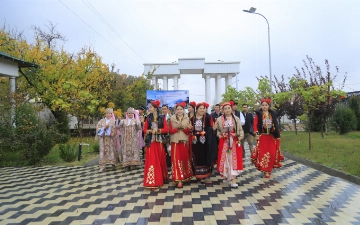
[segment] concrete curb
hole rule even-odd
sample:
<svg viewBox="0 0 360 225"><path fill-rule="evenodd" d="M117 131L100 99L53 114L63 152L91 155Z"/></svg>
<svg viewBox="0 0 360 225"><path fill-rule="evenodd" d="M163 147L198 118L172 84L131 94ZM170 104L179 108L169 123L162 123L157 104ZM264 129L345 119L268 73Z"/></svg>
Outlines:
<svg viewBox="0 0 360 225"><path fill-rule="evenodd" d="M95 158L97 159L94 159L84 164L84 167L95 166L95 165L99 165L99 158Z"/></svg>
<svg viewBox="0 0 360 225"><path fill-rule="evenodd" d="M338 177L345 180L355 184L358 185L360 185L360 177L359 177L345 173L336 169L331 168L314 162L308 160L291 154L287 152L282 151L282 152L285 157L300 163L307 166L315 169L330 175L333 176Z"/></svg>

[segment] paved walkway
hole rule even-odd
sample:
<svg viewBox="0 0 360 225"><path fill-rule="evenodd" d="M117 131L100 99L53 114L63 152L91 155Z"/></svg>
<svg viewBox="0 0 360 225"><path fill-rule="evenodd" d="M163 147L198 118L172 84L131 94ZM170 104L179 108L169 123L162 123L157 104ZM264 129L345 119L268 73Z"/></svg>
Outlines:
<svg viewBox="0 0 360 225"><path fill-rule="evenodd" d="M152 192L142 187L143 177L143 169L139 168L132 171L127 171L120 169L99 174L97 166L87 167L38 167L0 168L0 224L66 224L180 224L297 224L360 224L360 186L349 183L339 178L333 177L288 159L283 162L283 168L274 171L271 179L259 178L260 173L254 169L249 160L246 161L244 173L240 179L241 183L238 189L232 189L223 183L218 173L212 175L204 185L194 180L184 184L184 189L176 189L172 183L163 186L159 192Z"/></svg>

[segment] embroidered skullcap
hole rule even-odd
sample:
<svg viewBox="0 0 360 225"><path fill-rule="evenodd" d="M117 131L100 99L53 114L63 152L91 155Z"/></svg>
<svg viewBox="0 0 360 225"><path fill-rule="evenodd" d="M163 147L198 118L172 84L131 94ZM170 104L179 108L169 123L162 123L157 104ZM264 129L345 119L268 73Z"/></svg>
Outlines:
<svg viewBox="0 0 360 225"><path fill-rule="evenodd" d="M131 114L135 114L135 112L134 108L128 107L130 108L128 108L126 113Z"/></svg>
<svg viewBox="0 0 360 225"><path fill-rule="evenodd" d="M145 107L143 106L139 106L140 111L141 110L145 110Z"/></svg>
<svg viewBox="0 0 360 225"><path fill-rule="evenodd" d="M113 109L111 108L106 108L106 113L113 113Z"/></svg>

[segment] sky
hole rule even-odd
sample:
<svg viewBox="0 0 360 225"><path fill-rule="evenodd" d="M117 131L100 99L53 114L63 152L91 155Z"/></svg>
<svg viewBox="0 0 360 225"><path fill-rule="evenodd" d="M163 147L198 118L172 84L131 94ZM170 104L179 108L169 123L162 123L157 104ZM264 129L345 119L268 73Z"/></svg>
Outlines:
<svg viewBox="0 0 360 225"><path fill-rule="evenodd" d="M122 1L116 0L0 0L0 25L23 32L28 42L34 42L32 25L44 28L50 22L57 25L57 30L67 38L66 42L59 41L58 45L70 52L76 52L85 46L94 49L102 58L105 64L116 64L116 70L129 75L140 76L144 70L143 63L170 63L182 58L191 58L198 57L205 58L205 62L230 61L240 61L240 72L238 76L238 90L248 87L257 88L257 77L269 75L269 59L268 28L265 19L258 15L242 12L253 7L266 17L270 25L271 62L273 79L282 75L289 78L296 72L294 67L303 68L303 61L308 54L320 66L325 74L325 59L329 60L332 74L336 73L335 66L339 66L339 72L334 84L339 89L346 72L347 76L344 91L360 91L360 12L360 0L239 0L235 1L221 0L126 0ZM205 83L201 75L191 76L183 74L179 80L179 89L190 90L190 101L205 101ZM214 91L215 81L211 79L211 104L215 103ZM221 94L225 91L225 82L223 78ZM173 88L173 81L169 80L169 91ZM232 86L236 88L236 78L233 78Z"/></svg>

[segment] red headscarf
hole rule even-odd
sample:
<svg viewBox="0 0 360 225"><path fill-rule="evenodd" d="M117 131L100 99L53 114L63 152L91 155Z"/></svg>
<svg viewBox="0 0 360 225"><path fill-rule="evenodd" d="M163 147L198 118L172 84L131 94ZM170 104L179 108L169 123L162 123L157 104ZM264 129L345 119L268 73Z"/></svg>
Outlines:
<svg viewBox="0 0 360 225"><path fill-rule="evenodd" d="M151 104L152 105L156 108L159 108L161 103L160 102L159 100L154 100L156 101L152 101Z"/></svg>
<svg viewBox="0 0 360 225"><path fill-rule="evenodd" d="M209 104L205 102L203 102L204 107L207 108L209 107Z"/></svg>
<svg viewBox="0 0 360 225"><path fill-rule="evenodd" d="M191 105L194 109L196 106L196 102L194 101L192 101L188 104Z"/></svg>
<svg viewBox="0 0 360 225"><path fill-rule="evenodd" d="M263 98L261 101L261 103L265 102L270 105L271 101L269 98Z"/></svg>
<svg viewBox="0 0 360 225"><path fill-rule="evenodd" d="M220 106L225 107L227 105L232 106L231 102L225 102Z"/></svg>
<svg viewBox="0 0 360 225"><path fill-rule="evenodd" d="M228 103L231 105L229 106L234 106L235 104L236 103L232 100L231 99ZM225 104L224 102L223 106Z"/></svg>
<svg viewBox="0 0 360 225"><path fill-rule="evenodd" d="M196 109L197 109L201 106L204 106L205 108L204 102L201 102L196 105Z"/></svg>
<svg viewBox="0 0 360 225"><path fill-rule="evenodd" d="M186 106L186 103L185 102L181 102L181 103L176 104L175 108L178 108L176 107L181 106L183 108L187 107Z"/></svg>

